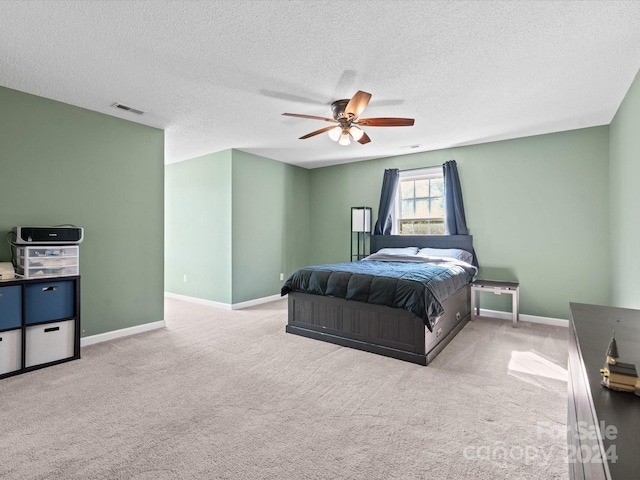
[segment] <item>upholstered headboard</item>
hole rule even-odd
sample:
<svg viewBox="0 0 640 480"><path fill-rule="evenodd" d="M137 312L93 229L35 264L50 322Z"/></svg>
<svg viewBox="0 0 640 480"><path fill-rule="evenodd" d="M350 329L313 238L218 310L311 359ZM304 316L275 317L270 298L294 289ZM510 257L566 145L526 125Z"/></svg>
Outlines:
<svg viewBox="0 0 640 480"><path fill-rule="evenodd" d="M474 255L474 265L477 266L477 260L473 246L473 235L372 235L370 238L370 250L372 254L383 248L394 248L414 246L421 248L456 248L466 250Z"/></svg>

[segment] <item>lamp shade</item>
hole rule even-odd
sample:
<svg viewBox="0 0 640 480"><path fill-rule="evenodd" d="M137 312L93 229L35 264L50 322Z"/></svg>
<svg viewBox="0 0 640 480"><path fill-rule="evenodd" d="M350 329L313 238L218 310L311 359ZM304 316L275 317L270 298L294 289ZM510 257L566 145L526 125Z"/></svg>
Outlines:
<svg viewBox="0 0 640 480"><path fill-rule="evenodd" d="M327 132L329 137L334 141L339 141L342 130L338 125Z"/></svg>
<svg viewBox="0 0 640 480"><path fill-rule="evenodd" d="M361 129L355 126L351 126L349 130L350 135L352 136L355 141L359 141L362 137L364 133Z"/></svg>
<svg viewBox="0 0 640 480"><path fill-rule="evenodd" d="M360 232L371 233L371 207L352 207L351 212L351 228L352 232Z"/></svg>

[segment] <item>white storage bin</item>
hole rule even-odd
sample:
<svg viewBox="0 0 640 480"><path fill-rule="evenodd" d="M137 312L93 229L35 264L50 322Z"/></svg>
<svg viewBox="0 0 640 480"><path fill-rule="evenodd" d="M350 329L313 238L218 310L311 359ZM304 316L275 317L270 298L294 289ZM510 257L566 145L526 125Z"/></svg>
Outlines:
<svg viewBox="0 0 640 480"><path fill-rule="evenodd" d="M74 356L75 320L66 320L68 321L35 325L26 328L26 348L25 367L29 367L72 357Z"/></svg>
<svg viewBox="0 0 640 480"><path fill-rule="evenodd" d="M70 276L79 274L79 246L75 245L68 246L14 246L14 255L16 263L16 269L18 273L26 278Z"/></svg>
<svg viewBox="0 0 640 480"><path fill-rule="evenodd" d="M0 375L19 370L21 367L21 352L22 342L21 329L0 332Z"/></svg>

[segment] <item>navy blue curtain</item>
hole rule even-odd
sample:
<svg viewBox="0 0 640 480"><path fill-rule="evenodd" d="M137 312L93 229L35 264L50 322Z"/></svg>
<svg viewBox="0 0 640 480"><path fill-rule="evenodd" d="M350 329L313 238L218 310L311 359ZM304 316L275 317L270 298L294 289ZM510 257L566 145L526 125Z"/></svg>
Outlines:
<svg viewBox="0 0 640 480"><path fill-rule="evenodd" d="M462 195L459 177L455 160L450 160L443 164L444 188L445 220L445 233L448 235L467 235L468 233L466 222Z"/></svg>
<svg viewBox="0 0 640 480"><path fill-rule="evenodd" d="M384 174L379 208L378 211L378 219L374 228L374 235L390 235L392 226L392 211L399 180L399 169L386 169Z"/></svg>
<svg viewBox="0 0 640 480"><path fill-rule="evenodd" d="M445 216L445 233L448 235L467 235L468 233L466 222L460 182L455 160L451 160L443 164L444 190ZM473 265L479 267L477 256L474 248L473 253Z"/></svg>

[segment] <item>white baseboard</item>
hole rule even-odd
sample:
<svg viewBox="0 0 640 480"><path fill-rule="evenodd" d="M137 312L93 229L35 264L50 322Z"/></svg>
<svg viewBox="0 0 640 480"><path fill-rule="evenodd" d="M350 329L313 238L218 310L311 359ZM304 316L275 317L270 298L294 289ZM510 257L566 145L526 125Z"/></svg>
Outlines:
<svg viewBox="0 0 640 480"><path fill-rule="evenodd" d="M227 310L236 310L275 301L280 299L281 295L278 294L235 304L230 304L177 294L169 292L164 292L165 297L220 308ZM523 314L519 314L519 321L555 326L565 327L569 327L569 321L565 319L561 319ZM511 312L507 312L484 309L480 308L480 312L481 316L486 316L512 321L512 316Z"/></svg>
<svg viewBox="0 0 640 480"><path fill-rule="evenodd" d="M278 300L283 297L279 294L275 294L277 295L273 295L239 303L231 305L231 310L235 310L272 302Z"/></svg>
<svg viewBox="0 0 640 480"><path fill-rule="evenodd" d="M145 332L165 327L166 325L164 320L160 321L154 322L126 328L104 333L81 338L80 340L82 348L83 347L123 337Z"/></svg>
<svg viewBox="0 0 640 480"><path fill-rule="evenodd" d="M166 323L163 319L162 321L158 321L81 338L81 347L87 346L119 338L166 327ZM274 295L235 304L232 305L203 299L165 292L166 297L228 310L235 310L245 308L275 301L280 299L281 295ZM569 321L565 319L560 319L523 314L519 314L519 321L556 326L565 327L569 327ZM507 312L484 309L480 308L480 315L512 321L512 316L511 312Z"/></svg>
<svg viewBox="0 0 640 480"><path fill-rule="evenodd" d="M193 297L169 292L164 292L165 297L198 304L220 308L226 310L232 310L232 305L230 304L209 300L203 299L197 297Z"/></svg>
<svg viewBox="0 0 640 480"><path fill-rule="evenodd" d="M569 328L569 321L565 319L560 319L547 317L543 317L525 314L519 314L519 321L555 326ZM483 316L492 317L512 321L512 312L507 312L484 309L480 308L480 315Z"/></svg>
<svg viewBox="0 0 640 480"><path fill-rule="evenodd" d="M231 304L214 301L167 292L164 292L165 297L203 305L211 306L227 310L236 310L258 305L275 301L280 299L281 295L278 294L251 300L234 304Z"/></svg>

